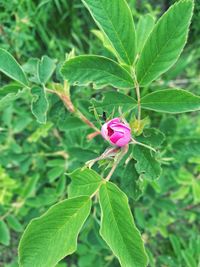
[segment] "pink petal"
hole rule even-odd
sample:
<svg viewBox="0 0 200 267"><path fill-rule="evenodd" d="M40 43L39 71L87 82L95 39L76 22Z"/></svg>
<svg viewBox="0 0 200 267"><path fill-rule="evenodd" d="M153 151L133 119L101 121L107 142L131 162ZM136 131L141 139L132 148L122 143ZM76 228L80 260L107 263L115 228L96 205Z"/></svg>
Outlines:
<svg viewBox="0 0 200 267"><path fill-rule="evenodd" d="M126 135L128 136L124 136L124 137L119 139L116 143L117 146L122 147L128 144L129 143L131 139L131 135Z"/></svg>
<svg viewBox="0 0 200 267"><path fill-rule="evenodd" d="M104 139L108 140L108 134L107 123L105 123L102 127L101 131L101 135L102 135Z"/></svg>
<svg viewBox="0 0 200 267"><path fill-rule="evenodd" d="M109 127L111 127L109 126L117 123L120 123L120 119L119 118L115 118L107 122L108 126Z"/></svg>
<svg viewBox="0 0 200 267"><path fill-rule="evenodd" d="M114 144L116 144L117 141L125 135L122 133L116 132L110 137L110 141Z"/></svg>

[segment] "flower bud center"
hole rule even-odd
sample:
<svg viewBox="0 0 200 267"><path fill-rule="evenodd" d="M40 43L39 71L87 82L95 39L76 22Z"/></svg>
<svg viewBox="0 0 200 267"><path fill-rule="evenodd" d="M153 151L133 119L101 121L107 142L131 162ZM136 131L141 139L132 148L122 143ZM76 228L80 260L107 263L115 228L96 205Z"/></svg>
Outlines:
<svg viewBox="0 0 200 267"><path fill-rule="evenodd" d="M110 127L107 128L108 132L108 136L111 137L114 132Z"/></svg>

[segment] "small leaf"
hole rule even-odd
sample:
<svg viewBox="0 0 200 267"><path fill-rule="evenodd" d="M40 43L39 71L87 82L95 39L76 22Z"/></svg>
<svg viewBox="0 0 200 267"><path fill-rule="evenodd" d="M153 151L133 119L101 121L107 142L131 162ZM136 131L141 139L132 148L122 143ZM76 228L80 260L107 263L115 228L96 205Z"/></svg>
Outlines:
<svg viewBox="0 0 200 267"><path fill-rule="evenodd" d="M123 108L123 112L133 109L137 106L137 101L133 98L124 94L117 92L107 92L103 94L103 97L102 101L93 101L95 108L109 109L110 110L116 107L117 111L119 107Z"/></svg>
<svg viewBox="0 0 200 267"><path fill-rule="evenodd" d="M30 197L32 193L36 190L36 186L40 176L37 174L32 175L34 176L29 177L23 189L21 194L24 199Z"/></svg>
<svg viewBox="0 0 200 267"><path fill-rule="evenodd" d="M97 190L100 185L102 181L102 178L94 171L90 169L84 168L86 169L78 169L73 172L70 174L69 175L72 180L71 184L69 185L68 190L69 197L72 197L84 195L90 196Z"/></svg>
<svg viewBox="0 0 200 267"><path fill-rule="evenodd" d="M59 180L56 187L56 192L58 196L60 196L64 194L66 185L66 177L67 176L63 175L59 178Z"/></svg>
<svg viewBox="0 0 200 267"><path fill-rule="evenodd" d="M139 136L143 133L144 129L150 125L150 120L148 116L143 119L139 120L135 116L135 114L133 114L130 119L129 124L131 128L133 135L138 136Z"/></svg>
<svg viewBox="0 0 200 267"><path fill-rule="evenodd" d="M177 118L176 120L175 116L166 116L168 117L164 117L161 121L159 129L160 127L160 129L167 137L170 136L170 137L175 136L175 135L177 131Z"/></svg>
<svg viewBox="0 0 200 267"><path fill-rule="evenodd" d="M42 87L33 87L31 90L32 96L33 94L33 99L31 105L31 109L33 114L36 118L39 123L46 123L47 115L48 108L49 106L45 91Z"/></svg>
<svg viewBox="0 0 200 267"><path fill-rule="evenodd" d="M85 162L97 157L98 156L97 152L91 149L89 149L81 147L70 146L70 148L68 145L67 150L69 152L70 156L75 158L78 159L79 163L80 162L86 163Z"/></svg>
<svg viewBox="0 0 200 267"><path fill-rule="evenodd" d="M135 166L138 173L141 174L144 179L149 179L151 180L159 178L159 177L161 173L161 168L159 163L155 158L155 153L146 148L136 145L134 145L133 148L133 157L137 162Z"/></svg>
<svg viewBox="0 0 200 267"><path fill-rule="evenodd" d="M0 89L0 110L2 110L16 100L21 97L25 95L26 93L26 88L22 89L21 85L12 84L8 84L1 88Z"/></svg>
<svg viewBox="0 0 200 267"><path fill-rule="evenodd" d="M74 117L69 117L65 116L61 121L60 119L59 125L59 129L66 132L71 131L83 129L87 129L89 127L78 118Z"/></svg>
<svg viewBox="0 0 200 267"><path fill-rule="evenodd" d="M55 61L47 56L43 56L41 60L38 65L38 75L39 79L42 84L46 84L47 82L50 78L55 70L56 66Z"/></svg>
<svg viewBox="0 0 200 267"><path fill-rule="evenodd" d="M10 233L7 225L4 221L0 220L0 243L1 243L6 246L8 246L10 243Z"/></svg>
<svg viewBox="0 0 200 267"><path fill-rule="evenodd" d="M38 75L38 67L40 60L37 58L29 58L27 62L26 63L22 65L22 67L25 73L27 74L30 81L37 84L41 84L40 83Z"/></svg>
<svg viewBox="0 0 200 267"><path fill-rule="evenodd" d="M141 99L141 104L142 108L159 112L172 113L179 113L195 111L200 110L200 97L193 94L184 90L176 89L165 89L167 90L162 90L151 93L145 96Z"/></svg>
<svg viewBox="0 0 200 267"><path fill-rule="evenodd" d="M154 19L150 14L148 14L140 16L140 18L136 28L137 40L137 53L140 53L142 50L151 32L152 31L155 24L155 20Z"/></svg>
<svg viewBox="0 0 200 267"><path fill-rule="evenodd" d="M197 267L197 265L193 255L192 256L191 251L187 250L182 250L181 253L182 257L184 260L187 267Z"/></svg>
<svg viewBox="0 0 200 267"><path fill-rule="evenodd" d="M190 138L184 138L176 141L172 143L173 158L174 157L178 158L178 160L183 161L188 159L186 158L198 156L200 155L200 138L195 138L197 137L192 138L192 137Z"/></svg>
<svg viewBox="0 0 200 267"><path fill-rule="evenodd" d="M187 168L182 167L179 171L177 175L175 175L175 178L178 184L189 186L192 185L194 179L193 174L186 169Z"/></svg>
<svg viewBox="0 0 200 267"><path fill-rule="evenodd" d="M173 234L170 234L169 238L172 245L174 251L177 257L180 259L181 255L181 245L179 240L177 236Z"/></svg>
<svg viewBox="0 0 200 267"><path fill-rule="evenodd" d="M128 202L128 198L115 184L108 182L102 185L99 192L101 211L102 212L100 233L103 238L110 247L115 255L118 259L122 267L143 267L147 266L147 257L144 248L143 242L140 234L135 225L134 220L129 207Z"/></svg>
<svg viewBox="0 0 200 267"><path fill-rule="evenodd" d="M89 214L91 207L91 201L89 197L84 196L65 200L53 206L42 216L38 218L31 221L24 233L20 242L19 249L19 261L20 267L40 267L38 266L47 267L54 267L60 260L66 256L72 254L76 250L77 244L77 237L85 221Z"/></svg>
<svg viewBox="0 0 200 267"><path fill-rule="evenodd" d="M12 215L8 215L6 218L6 220L10 228L17 232L21 232L23 231L23 227L22 225L16 217Z"/></svg>
<svg viewBox="0 0 200 267"><path fill-rule="evenodd" d="M143 191L141 180L139 179L139 175L136 170L135 168L135 164L133 160L130 160L126 167L125 167L122 178L121 179L121 184L122 188L127 195L134 200L137 200L142 195Z"/></svg>
<svg viewBox="0 0 200 267"><path fill-rule="evenodd" d="M181 0L170 7L168 11L160 18L150 35L143 49L136 68L136 72L138 81L141 86L146 86L158 77L165 72L176 62L180 55L185 45L187 39L188 31L193 11L193 0Z"/></svg>
<svg viewBox="0 0 200 267"><path fill-rule="evenodd" d="M25 86L29 85L26 77L21 67L11 54L6 51L6 50L0 48L0 72L2 72L9 77L14 80L20 83Z"/></svg>
<svg viewBox="0 0 200 267"><path fill-rule="evenodd" d="M192 189L193 193L194 203L196 204L200 203L200 182L198 180L194 180L192 185Z"/></svg>
<svg viewBox="0 0 200 267"><path fill-rule="evenodd" d="M109 39L117 53L119 58L127 64L131 66L134 61L135 57L136 44L135 29L132 14L130 9L127 4L125 0L117 0L113 1L107 0L82 0L83 4L87 7L98 26L107 37Z"/></svg>
<svg viewBox="0 0 200 267"><path fill-rule="evenodd" d="M47 172L47 176L49 181L52 182L54 181L64 173L65 169L63 167L59 166L55 167L51 169Z"/></svg>
<svg viewBox="0 0 200 267"><path fill-rule="evenodd" d="M181 200L185 199L188 194L190 190L190 188L188 187L180 187L177 191L173 192L170 196L171 199L176 200Z"/></svg>
<svg viewBox="0 0 200 267"><path fill-rule="evenodd" d="M159 130L155 128L148 128L143 130L143 135L138 137L137 136L137 141L147 144L155 148L160 147L162 143L163 143L165 139L165 135Z"/></svg>
<svg viewBox="0 0 200 267"><path fill-rule="evenodd" d="M122 67L114 61L102 56L88 55L90 56L79 56L71 59L65 62L61 70L62 76L63 74L64 79L68 80L71 85L87 86L88 84L93 83L94 88L98 89L106 86L110 85L116 88L123 88L121 89L130 88L134 88L134 82L127 70Z"/></svg>

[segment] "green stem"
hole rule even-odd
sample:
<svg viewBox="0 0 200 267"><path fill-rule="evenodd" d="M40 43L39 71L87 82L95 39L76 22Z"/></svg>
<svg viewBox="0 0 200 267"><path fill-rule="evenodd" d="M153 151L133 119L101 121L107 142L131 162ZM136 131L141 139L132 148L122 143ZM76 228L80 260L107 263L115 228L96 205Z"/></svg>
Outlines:
<svg viewBox="0 0 200 267"><path fill-rule="evenodd" d="M137 80L137 75L136 77L135 68L132 72L134 80L136 92L138 105L138 123L139 121L138 127L140 127L141 115L141 100L140 89L139 84Z"/></svg>
<svg viewBox="0 0 200 267"><path fill-rule="evenodd" d="M156 150L150 146L143 143L139 142L132 138L132 144L135 144L148 148L148 149L153 151L156 152Z"/></svg>
<svg viewBox="0 0 200 267"><path fill-rule="evenodd" d="M105 179L105 181L109 181L117 167L120 162L125 155L128 151L129 146L127 145L125 146L124 146L116 159L116 160L113 165L108 175Z"/></svg>

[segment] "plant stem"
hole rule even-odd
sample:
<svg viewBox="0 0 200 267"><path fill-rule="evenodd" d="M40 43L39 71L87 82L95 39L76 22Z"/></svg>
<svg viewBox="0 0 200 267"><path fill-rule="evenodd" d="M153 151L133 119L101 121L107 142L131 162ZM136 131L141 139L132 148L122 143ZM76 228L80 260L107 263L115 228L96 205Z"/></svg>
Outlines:
<svg viewBox="0 0 200 267"><path fill-rule="evenodd" d="M57 94L63 102L68 110L69 112L74 114L81 120L91 128L95 131L96 135L100 134L100 130L90 121L82 114L80 110L75 109L75 108L71 100L70 95L70 90L66 84L65 84L64 88L64 92L59 92L46 88L45 88L47 92Z"/></svg>
<svg viewBox="0 0 200 267"><path fill-rule="evenodd" d="M117 167L119 163L128 151L129 146L127 145L123 147L120 153L116 159L116 160L113 165L108 175L105 179L105 181L109 181Z"/></svg>
<svg viewBox="0 0 200 267"><path fill-rule="evenodd" d="M135 71L135 68L132 72L134 80L136 92L138 105L138 127L140 127L141 115L141 99L140 90L139 83L138 83Z"/></svg>
<svg viewBox="0 0 200 267"><path fill-rule="evenodd" d="M118 152L118 148L112 148L114 147L110 148L109 148L104 151L102 155L94 159L88 161L88 163L87 161L85 165L89 168L90 168L98 161L105 159L112 159Z"/></svg>
<svg viewBox="0 0 200 267"><path fill-rule="evenodd" d="M77 109L74 113L86 124L96 132L98 132L100 135L100 132L98 128L90 121L78 110Z"/></svg>
<svg viewBox="0 0 200 267"><path fill-rule="evenodd" d="M153 151L156 152L156 150L150 146L143 143L139 142L132 138L131 141L132 139L132 144L135 144L148 148L148 149Z"/></svg>

